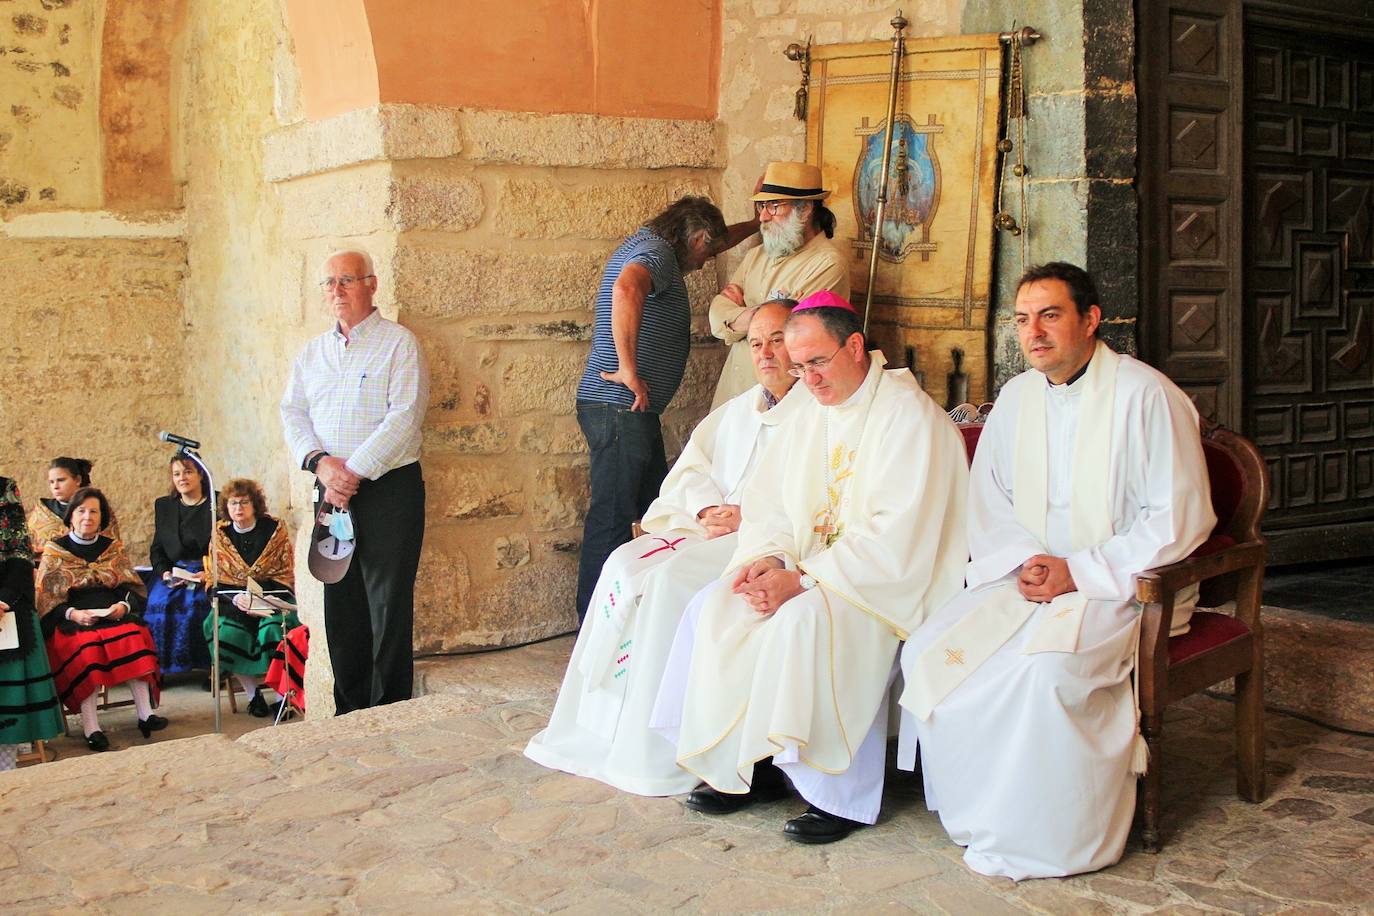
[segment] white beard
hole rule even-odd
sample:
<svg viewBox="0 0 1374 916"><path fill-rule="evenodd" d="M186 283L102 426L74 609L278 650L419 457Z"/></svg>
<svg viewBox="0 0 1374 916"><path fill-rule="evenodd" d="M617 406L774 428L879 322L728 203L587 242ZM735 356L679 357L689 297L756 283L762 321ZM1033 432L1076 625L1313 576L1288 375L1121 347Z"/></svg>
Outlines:
<svg viewBox="0 0 1374 916"><path fill-rule="evenodd" d="M761 225L760 229L764 251L770 260L780 260L791 256L801 249L805 243L804 233L806 224L801 214L795 210L784 220L773 220L768 223Z"/></svg>

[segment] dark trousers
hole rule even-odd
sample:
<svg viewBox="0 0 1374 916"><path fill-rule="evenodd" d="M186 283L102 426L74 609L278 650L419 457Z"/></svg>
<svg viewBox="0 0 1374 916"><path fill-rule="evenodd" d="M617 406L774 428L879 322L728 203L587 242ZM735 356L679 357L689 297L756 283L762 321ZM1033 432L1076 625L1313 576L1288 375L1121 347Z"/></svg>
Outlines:
<svg viewBox="0 0 1374 916"><path fill-rule="evenodd" d="M392 470L375 481L364 480L350 503L356 547L348 572L338 583L324 585L324 607L327 642L335 680L336 714L411 699L413 683L413 650L414 587L423 540L425 487L419 462Z"/></svg>
<svg viewBox="0 0 1374 916"><path fill-rule="evenodd" d="M634 411L608 404L580 401L576 403L578 420L590 450L590 503L586 514L579 566L577 610L580 621L584 618L601 569L606 559L614 549L630 540L632 523L641 516L655 498L667 473L667 468L659 414Z"/></svg>

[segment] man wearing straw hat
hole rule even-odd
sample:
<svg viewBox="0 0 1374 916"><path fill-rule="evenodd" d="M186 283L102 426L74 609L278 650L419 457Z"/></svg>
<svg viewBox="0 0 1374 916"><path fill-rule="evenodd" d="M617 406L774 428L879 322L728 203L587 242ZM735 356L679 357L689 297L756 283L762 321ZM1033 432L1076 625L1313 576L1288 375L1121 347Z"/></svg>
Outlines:
<svg viewBox="0 0 1374 916"><path fill-rule="evenodd" d="M713 399L713 409L755 385L746 334L754 312L763 302L784 297L797 300L820 290L831 290L843 299L849 297L849 271L843 254L832 242L836 216L823 204L831 191L822 188L820 168L805 162L782 161L769 163L757 193L753 196L762 242L745 256L729 283L712 301L709 314L712 334L729 345L729 353Z"/></svg>

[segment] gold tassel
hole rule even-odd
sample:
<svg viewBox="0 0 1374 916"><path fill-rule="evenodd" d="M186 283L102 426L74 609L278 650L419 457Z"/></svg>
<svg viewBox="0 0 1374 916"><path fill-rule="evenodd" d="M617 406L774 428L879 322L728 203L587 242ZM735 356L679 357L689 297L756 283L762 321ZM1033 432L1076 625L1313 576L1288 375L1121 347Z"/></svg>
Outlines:
<svg viewBox="0 0 1374 916"><path fill-rule="evenodd" d="M1148 771L1149 753L1148 743L1138 729L1134 737L1130 770L1131 774L1135 776L1143 775Z"/></svg>

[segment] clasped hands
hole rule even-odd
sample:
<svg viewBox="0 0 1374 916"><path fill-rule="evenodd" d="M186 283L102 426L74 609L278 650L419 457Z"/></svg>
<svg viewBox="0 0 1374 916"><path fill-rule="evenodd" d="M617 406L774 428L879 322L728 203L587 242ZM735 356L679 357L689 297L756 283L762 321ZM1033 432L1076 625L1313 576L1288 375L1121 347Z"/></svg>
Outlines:
<svg viewBox="0 0 1374 916"><path fill-rule="evenodd" d="M316 476L325 488L324 498L326 502L341 509L347 509L351 499L357 492L362 478L348 468L344 459L333 456L326 456L321 459L316 467Z"/></svg>
<svg viewBox="0 0 1374 916"><path fill-rule="evenodd" d="M706 539L712 539L732 533L738 530L740 523L740 506L732 504L723 504L705 507L698 514L698 519L706 530Z"/></svg>
<svg viewBox="0 0 1374 916"><path fill-rule="evenodd" d="M782 604L803 592L800 582L801 572L785 569L783 561L776 557L765 557L740 570L732 583L732 591L743 597L747 604L763 617L771 617Z"/></svg>
<svg viewBox="0 0 1374 916"><path fill-rule="evenodd" d="M1066 559L1047 555L1036 555L1026 559L1022 565L1017 584L1021 594L1025 599L1039 603L1048 602L1060 595L1076 591L1078 587L1074 581Z"/></svg>
<svg viewBox="0 0 1374 916"><path fill-rule="evenodd" d="M67 618L80 626L90 626L101 618L85 609L72 609ZM108 607L109 613L105 615L107 619L118 621L124 618L128 611L128 605L121 601Z"/></svg>

